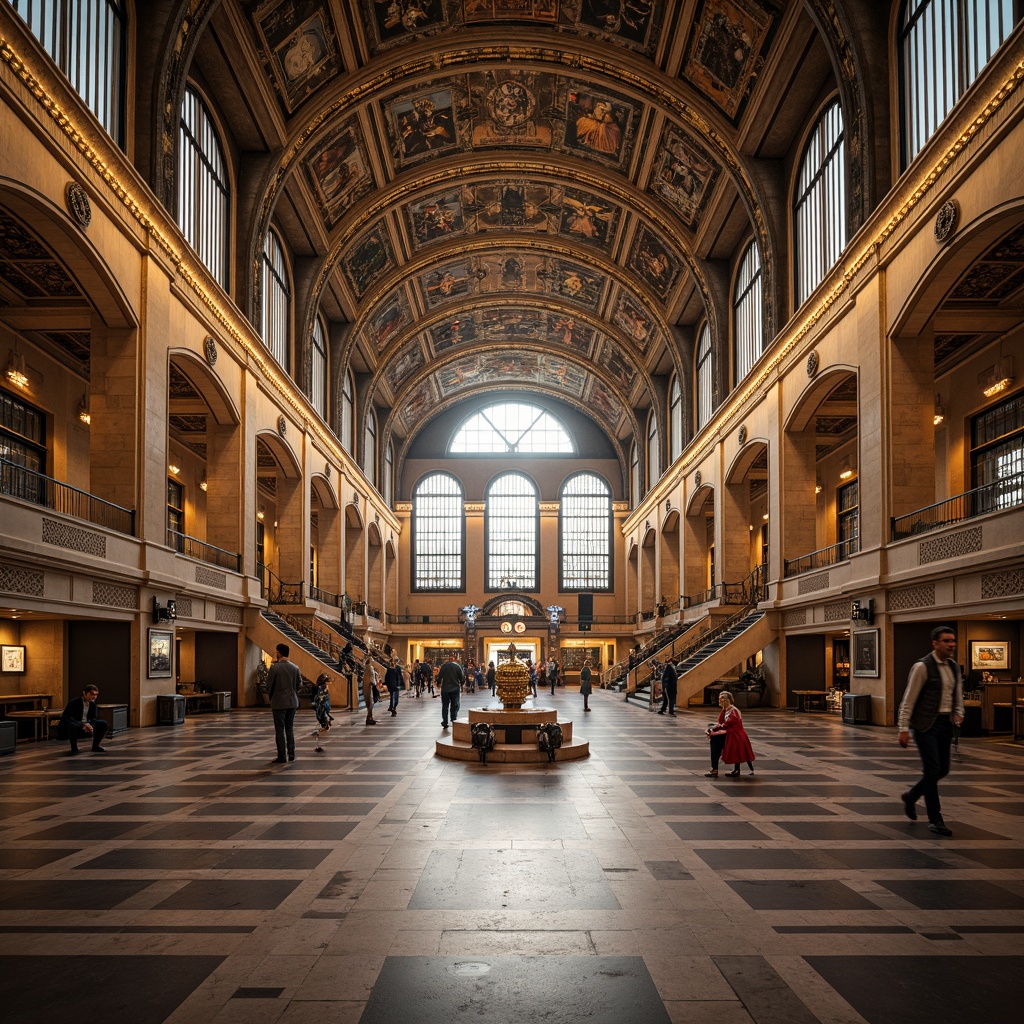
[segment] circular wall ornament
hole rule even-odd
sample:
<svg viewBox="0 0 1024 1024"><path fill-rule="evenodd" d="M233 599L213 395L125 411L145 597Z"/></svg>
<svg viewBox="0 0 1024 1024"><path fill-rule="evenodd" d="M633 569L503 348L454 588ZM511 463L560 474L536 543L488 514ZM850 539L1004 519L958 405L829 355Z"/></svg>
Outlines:
<svg viewBox="0 0 1024 1024"><path fill-rule="evenodd" d="M522 634L526 632L526 623L522 621L517 621L514 626L514 629L517 634Z"/></svg>
<svg viewBox="0 0 1024 1024"><path fill-rule="evenodd" d="M816 351L812 351L807 357L806 370L808 377L814 377L818 370L819 366L819 357Z"/></svg>
<svg viewBox="0 0 1024 1024"><path fill-rule="evenodd" d="M68 210L74 219L82 229L88 228L92 216L91 205L85 189L76 182L72 181L67 183L65 190L65 199Z"/></svg>
<svg viewBox="0 0 1024 1024"><path fill-rule="evenodd" d="M508 634L512 632L513 627L511 622L506 621L501 623L500 628L502 633Z"/></svg>
<svg viewBox="0 0 1024 1024"><path fill-rule="evenodd" d="M277 429L280 436L285 437L287 430L287 421L283 414L278 416L277 425Z"/></svg>
<svg viewBox="0 0 1024 1024"><path fill-rule="evenodd" d="M211 367L215 365L217 361L218 355L217 345L215 339L211 336L207 336L204 341L203 346L204 357Z"/></svg>
<svg viewBox="0 0 1024 1024"><path fill-rule="evenodd" d="M738 440L741 445L745 443L747 436L747 430L745 424L740 426L738 433Z"/></svg>
<svg viewBox="0 0 1024 1024"><path fill-rule="evenodd" d="M330 479L332 470L331 463L325 463L325 467L324 472L327 479Z"/></svg>
<svg viewBox="0 0 1024 1024"><path fill-rule="evenodd" d="M701 470L697 470L694 475L694 483L698 488L701 484L702 478Z"/></svg>
<svg viewBox="0 0 1024 1024"><path fill-rule="evenodd" d="M937 242L944 242L952 235L958 224L960 210L956 199L950 199L943 204L935 218L934 227L934 235Z"/></svg>

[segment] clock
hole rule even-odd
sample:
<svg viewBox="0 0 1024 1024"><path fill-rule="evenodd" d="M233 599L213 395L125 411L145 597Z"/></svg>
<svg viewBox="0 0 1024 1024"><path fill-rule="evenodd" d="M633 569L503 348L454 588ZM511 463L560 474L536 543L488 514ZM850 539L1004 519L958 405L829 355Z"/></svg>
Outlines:
<svg viewBox="0 0 1024 1024"><path fill-rule="evenodd" d="M506 622L502 622L500 628L502 633L508 634L512 632L512 623L507 621Z"/></svg>
<svg viewBox="0 0 1024 1024"><path fill-rule="evenodd" d="M514 626L515 632L519 634L525 633L527 627L524 621L517 621Z"/></svg>

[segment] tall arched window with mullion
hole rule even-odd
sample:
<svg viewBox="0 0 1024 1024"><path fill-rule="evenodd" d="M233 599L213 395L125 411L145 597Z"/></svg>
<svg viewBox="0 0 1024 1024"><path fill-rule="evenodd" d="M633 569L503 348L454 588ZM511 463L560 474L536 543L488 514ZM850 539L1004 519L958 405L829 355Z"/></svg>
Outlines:
<svg viewBox="0 0 1024 1024"><path fill-rule="evenodd" d="M178 145L178 197L177 221L187 240L211 274L226 291L229 285L230 197L227 169L222 144L208 109L199 95L191 86L187 86L181 109Z"/></svg>
<svg viewBox="0 0 1024 1024"><path fill-rule="evenodd" d="M533 483L523 473L503 473L488 486L485 503L486 589L491 590L513 589L523 591L535 591L538 586L539 512L537 491Z"/></svg>
<svg viewBox="0 0 1024 1024"><path fill-rule="evenodd" d="M126 49L128 21L124 3L119 0L10 0L11 4L112 138L123 148L125 131L124 119L126 90Z"/></svg>
<svg viewBox="0 0 1024 1024"><path fill-rule="evenodd" d="M563 486L560 498L559 526L560 568L559 589L565 591L607 591L611 589L612 515L611 492L606 482L594 473L583 472L570 477Z"/></svg>
<svg viewBox="0 0 1024 1024"><path fill-rule="evenodd" d="M699 432L711 419L714 406L713 367L711 336L709 326L706 322L699 333L695 357L695 383L697 422L695 427Z"/></svg>
<svg viewBox="0 0 1024 1024"><path fill-rule="evenodd" d="M465 523L463 490L458 481L449 474L436 471L419 482L413 494L412 525L412 554L413 572L412 589L416 591L459 591L464 589L464 577Z"/></svg>
<svg viewBox="0 0 1024 1024"><path fill-rule="evenodd" d="M670 463L680 457L683 447L683 414L682 391L679 378L676 374L672 380L670 391L669 410L669 439L670 443L669 456Z"/></svg>
<svg viewBox="0 0 1024 1024"><path fill-rule="evenodd" d="M761 265L756 241L752 241L741 259L734 289L733 313L735 385L739 385L763 352L763 322Z"/></svg>
<svg viewBox="0 0 1024 1024"><path fill-rule="evenodd" d="M901 160L904 170L934 133L1024 15L1024 4L1014 0L904 0L900 13L898 36L901 130Z"/></svg>
<svg viewBox="0 0 1024 1024"><path fill-rule="evenodd" d="M794 204L795 282L796 306L802 305L837 261L846 243L845 155L842 110L836 99L824 111L809 138L799 166Z"/></svg>
<svg viewBox="0 0 1024 1024"><path fill-rule="evenodd" d="M370 481L376 488L377 484L377 423L375 412L371 409L367 417L365 437L363 470Z"/></svg>
<svg viewBox="0 0 1024 1024"><path fill-rule="evenodd" d="M346 371L343 379L340 415L340 439L343 446L349 453L353 455L353 441L355 434L354 428L355 406L355 393L353 377L351 371Z"/></svg>
<svg viewBox="0 0 1024 1024"><path fill-rule="evenodd" d="M385 449L384 456L384 466L383 495L385 502L389 507L392 503L394 482L394 447L393 442L389 441Z"/></svg>
<svg viewBox="0 0 1024 1024"><path fill-rule="evenodd" d="M326 330L322 320L319 316L315 319L311 337L310 354L310 399L315 409L322 419L327 420L327 386L328 372L327 339Z"/></svg>
<svg viewBox="0 0 1024 1024"><path fill-rule="evenodd" d="M633 443L630 449L630 487L632 507L636 508L642 496L641 488L640 467L639 444Z"/></svg>
<svg viewBox="0 0 1024 1024"><path fill-rule="evenodd" d="M646 461L646 480L648 491L652 488L660 477L661 469L660 436L655 412L652 408L648 413L647 430Z"/></svg>
<svg viewBox="0 0 1024 1024"><path fill-rule="evenodd" d="M264 343L277 362L287 371L289 354L288 342L291 313L291 299L284 250L275 232L271 230L266 235L262 259L263 269L262 294L262 334Z"/></svg>

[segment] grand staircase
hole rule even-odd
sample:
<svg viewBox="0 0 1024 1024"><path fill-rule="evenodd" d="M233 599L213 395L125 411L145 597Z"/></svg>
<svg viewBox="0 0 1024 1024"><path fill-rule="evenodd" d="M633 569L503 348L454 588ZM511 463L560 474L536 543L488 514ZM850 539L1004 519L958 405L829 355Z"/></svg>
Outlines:
<svg viewBox="0 0 1024 1024"><path fill-rule="evenodd" d="M676 662L679 675L677 706L686 706L692 696L714 682L730 670L765 648L775 639L775 631L771 628L763 611L748 608L741 611L714 629L700 635L676 653ZM626 696L627 702L650 708L652 676L648 677Z"/></svg>
<svg viewBox="0 0 1024 1024"><path fill-rule="evenodd" d="M346 678L339 672L337 656L322 648L294 628L281 616L269 610L263 610L251 634L252 639L266 652L272 655L278 643L286 643L290 649L289 659L295 664L306 679L314 680L324 672L330 677L329 690L331 697L332 708L347 708L352 705Z"/></svg>

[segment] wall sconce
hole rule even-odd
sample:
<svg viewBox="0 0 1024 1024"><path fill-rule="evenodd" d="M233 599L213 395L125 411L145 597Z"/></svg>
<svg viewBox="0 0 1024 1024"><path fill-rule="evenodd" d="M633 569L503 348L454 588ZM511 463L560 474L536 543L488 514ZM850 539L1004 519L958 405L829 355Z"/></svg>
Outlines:
<svg viewBox="0 0 1024 1024"><path fill-rule="evenodd" d="M769 513L765 512L762 516L762 520L764 521L768 521L769 519Z"/></svg>
<svg viewBox="0 0 1024 1024"><path fill-rule="evenodd" d="M670 512L672 508L671 499L666 499L665 506L666 512Z"/></svg>
<svg viewBox="0 0 1024 1024"><path fill-rule="evenodd" d="M935 403L933 419L933 425L938 426L945 420L945 411L943 405L942 407L940 396L936 394L935 399Z"/></svg>
<svg viewBox="0 0 1024 1024"><path fill-rule="evenodd" d="M88 405L86 396L83 394L78 407L78 417L81 422L87 425L91 425L91 416Z"/></svg>
<svg viewBox="0 0 1024 1024"><path fill-rule="evenodd" d="M207 481L202 480L199 485L200 489L205 493L208 489Z"/></svg>
<svg viewBox="0 0 1024 1024"><path fill-rule="evenodd" d="M839 475L840 480L848 480L854 475L848 459L844 464L843 468Z"/></svg>
<svg viewBox="0 0 1024 1024"><path fill-rule="evenodd" d="M168 467L169 472L173 475L179 475L180 469L177 465L169 464Z"/></svg>
<svg viewBox="0 0 1024 1024"><path fill-rule="evenodd" d="M273 524L273 525L275 529L278 528L278 522L276 519Z"/></svg>
<svg viewBox="0 0 1024 1024"><path fill-rule="evenodd" d="M262 522L265 517L265 507L261 504L258 508L257 515L257 519Z"/></svg>
<svg viewBox="0 0 1024 1024"><path fill-rule="evenodd" d="M983 381L983 393L985 397L990 398L1008 389L1014 381L1013 372L1013 362L1011 356L1004 356L994 369L991 375Z"/></svg>
<svg viewBox="0 0 1024 1024"><path fill-rule="evenodd" d="M815 485L814 493L817 495L821 493L822 489L822 485L819 478L817 479Z"/></svg>
<svg viewBox="0 0 1024 1024"><path fill-rule="evenodd" d="M10 352L6 375L9 381L20 389L28 389L29 381L26 371L26 367L24 354L20 354L14 351Z"/></svg>

